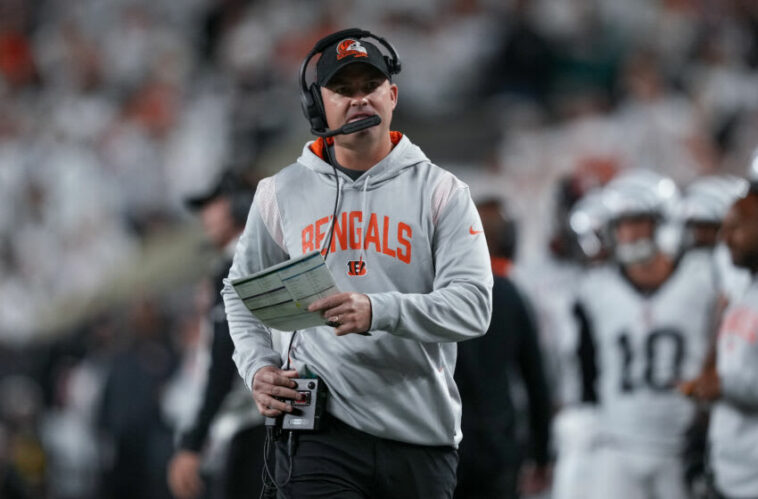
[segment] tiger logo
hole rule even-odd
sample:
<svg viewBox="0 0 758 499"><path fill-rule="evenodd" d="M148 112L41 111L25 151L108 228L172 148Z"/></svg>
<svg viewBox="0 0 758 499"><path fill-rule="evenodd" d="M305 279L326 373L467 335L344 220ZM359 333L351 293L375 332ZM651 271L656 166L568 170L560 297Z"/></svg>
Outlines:
<svg viewBox="0 0 758 499"><path fill-rule="evenodd" d="M337 51L337 60L340 60L347 56L362 57L368 57L367 51L365 47L361 45L359 41L354 39L345 39L338 44L336 49Z"/></svg>

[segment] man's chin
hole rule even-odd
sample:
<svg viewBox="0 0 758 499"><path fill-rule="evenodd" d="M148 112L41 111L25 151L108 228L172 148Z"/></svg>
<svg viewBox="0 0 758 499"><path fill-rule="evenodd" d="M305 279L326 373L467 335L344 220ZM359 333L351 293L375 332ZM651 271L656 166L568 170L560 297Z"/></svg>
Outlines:
<svg viewBox="0 0 758 499"><path fill-rule="evenodd" d="M370 128L351 133L352 134L342 134L335 137L335 140L338 140L339 143L346 143L344 144L353 143L356 141L366 140L366 139L371 137L375 127Z"/></svg>

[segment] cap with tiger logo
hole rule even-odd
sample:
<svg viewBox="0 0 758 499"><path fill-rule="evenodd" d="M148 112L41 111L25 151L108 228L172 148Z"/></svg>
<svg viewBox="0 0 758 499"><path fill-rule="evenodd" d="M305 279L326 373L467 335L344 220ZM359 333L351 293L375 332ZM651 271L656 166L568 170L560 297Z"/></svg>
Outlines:
<svg viewBox="0 0 758 499"><path fill-rule="evenodd" d="M366 40L354 38L346 38L326 48L322 53L316 67L316 81L321 86L325 86L339 70L350 64L358 62L373 66L390 80L390 70L384 56L376 46Z"/></svg>

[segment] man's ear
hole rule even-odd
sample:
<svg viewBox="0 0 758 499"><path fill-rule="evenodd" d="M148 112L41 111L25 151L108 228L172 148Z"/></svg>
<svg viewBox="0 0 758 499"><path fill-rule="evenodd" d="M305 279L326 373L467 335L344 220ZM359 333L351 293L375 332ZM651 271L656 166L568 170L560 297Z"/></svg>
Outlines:
<svg viewBox="0 0 758 499"><path fill-rule="evenodd" d="M390 83L390 88L391 98L393 103L392 105L392 109L394 110L397 104L398 94L398 88L396 84L392 83L391 85Z"/></svg>

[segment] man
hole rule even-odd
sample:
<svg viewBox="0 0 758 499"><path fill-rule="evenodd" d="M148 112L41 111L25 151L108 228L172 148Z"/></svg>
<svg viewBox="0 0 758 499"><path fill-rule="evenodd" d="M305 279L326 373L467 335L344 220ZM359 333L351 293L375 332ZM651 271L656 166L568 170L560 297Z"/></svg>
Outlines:
<svg viewBox="0 0 758 499"><path fill-rule="evenodd" d="M753 188L746 196L738 200L728 211L723 224L723 235L735 265L748 270L752 277L750 286L742 298L728 308L721 324L718 338L716 368L705 372L694 382L683 388L696 399L716 402L712 412L709 432L711 465L715 475L715 486L718 498L758 498L758 279L758 190Z"/></svg>
<svg viewBox="0 0 758 499"><path fill-rule="evenodd" d="M233 171L225 170L209 191L186 199L188 208L199 213L204 233L223 258L217 263L213 282L217 298L210 315L213 330L206 384L198 411L191 426L180 436L177 449L168 466L168 480L172 493L179 499L202 497L235 498L258 497L262 486L260 478L265 433L260 416L256 414L243 386L241 391L235 388L236 373L232 357L234 346L229 333L220 292L230 265L234 249L244 226L253 198L254 187ZM209 451L211 440L209 433L212 423L222 416L234 430L222 463L213 463L216 475L205 484L201 476L201 467L205 451Z"/></svg>
<svg viewBox="0 0 758 499"><path fill-rule="evenodd" d="M459 345L455 377L463 404L462 424L464 437L459 448L460 460L455 497L463 499L488 498L517 498L522 492L534 494L544 491L549 484L548 451L551 405L536 326L527 302L508 275L515 253L516 233L515 222L506 215L499 200L489 199L477 203L491 257L494 276L493 297L493 313L489 329L484 337L464 342ZM519 412L511 396L513 380L522 386L528 398L529 435L526 456L522 456L517 431ZM521 488L519 481L521 469Z"/></svg>
<svg viewBox="0 0 758 499"><path fill-rule="evenodd" d="M453 377L457 341L484 335L490 319L492 275L480 221L466 185L434 164L405 136L389 129L399 89L389 78L401 68L396 53L386 58L366 37L375 38L390 50L388 42L361 30L346 30L319 42L304 63L316 52L322 52L316 68L316 81L303 99L313 130L324 136L331 130L336 136L308 143L295 163L261 182L223 292L238 368L262 415L275 418L293 410L290 400L298 397L292 378L318 375L329 388L327 429L313 433L298 433L277 444L276 486L285 497L451 497L455 486L456 448L462 437L460 428L461 402ZM293 338L287 361L294 369L282 370L281 354L272 349L269 331L247 311L229 281L314 250L321 251L341 293L313 302L308 310L320 312L333 325L300 330ZM351 134L340 133L357 126L363 129Z"/></svg>
<svg viewBox="0 0 758 499"><path fill-rule="evenodd" d="M705 255L691 254L676 262L664 249L664 242L660 239L668 204L677 190L672 181L650 172L639 171L623 175L604 188L604 197L610 213L608 232L611 239L613 262L589 271L580 287L576 313L580 328L580 351L584 385L584 400L597 400L600 442L596 451L595 497L684 499L691 496L686 486L684 463L681 456L686 449L688 429L694 421L696 406L676 391L676 383L699 372L705 360L718 291Z"/></svg>
<svg viewBox="0 0 758 499"><path fill-rule="evenodd" d="M722 174L702 176L696 179L688 185L676 209L678 219L682 225L681 252L701 252L709 257L709 264L720 293L717 309L714 315L713 333L710 338L709 352L703 368L703 373L709 373L715 369L717 332L718 325L729 302L742 295L750 282L749 273L733 265L727 247L719 238L722 222L730 206L747 192L748 182L744 179L735 176ZM687 453L689 457L688 478L694 487L704 490L708 488L705 464L709 410L701 404L696 424L692 429L691 445ZM688 381L680 385L680 390L686 395L690 394L688 386L697 381Z"/></svg>

